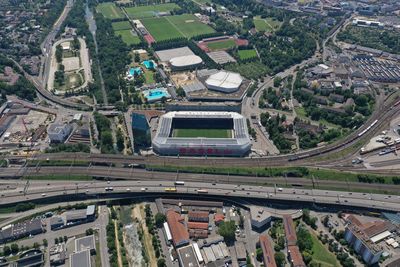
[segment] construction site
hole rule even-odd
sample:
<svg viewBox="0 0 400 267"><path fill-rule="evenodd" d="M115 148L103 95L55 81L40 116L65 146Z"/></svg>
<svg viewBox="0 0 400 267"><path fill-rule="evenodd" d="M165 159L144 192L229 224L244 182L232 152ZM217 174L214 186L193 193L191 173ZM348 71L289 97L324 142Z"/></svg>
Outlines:
<svg viewBox="0 0 400 267"><path fill-rule="evenodd" d="M34 106L28 106L15 101L10 101L0 109L0 143L4 145L12 145L12 144L28 146L33 146L39 143L45 143L46 133L47 126L56 118L55 114L45 108L41 108Z"/></svg>

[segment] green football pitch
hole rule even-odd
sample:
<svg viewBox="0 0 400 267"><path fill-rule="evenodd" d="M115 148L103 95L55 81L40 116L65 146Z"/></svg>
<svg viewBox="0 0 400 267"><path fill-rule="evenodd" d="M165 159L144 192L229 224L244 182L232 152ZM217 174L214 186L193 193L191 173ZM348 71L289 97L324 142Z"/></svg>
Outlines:
<svg viewBox="0 0 400 267"><path fill-rule="evenodd" d="M120 21L118 22L114 22L112 23L112 27L114 31L127 30L132 29L132 27L129 21Z"/></svg>
<svg viewBox="0 0 400 267"><path fill-rule="evenodd" d="M205 138L232 138L232 130L226 129L174 129L172 135L173 137L190 138L204 137Z"/></svg>
<svg viewBox="0 0 400 267"><path fill-rule="evenodd" d="M111 2L106 2L108 3L103 3L99 4L96 8L97 12L100 12L105 18L110 19L118 19L123 18L125 17L120 8L115 5L115 4Z"/></svg>
<svg viewBox="0 0 400 267"><path fill-rule="evenodd" d="M211 27L199 21L194 15L188 14L184 14L182 15L170 16L155 18L145 18L141 20L141 21L156 41L161 41L184 37L189 38L196 36L216 32Z"/></svg>
<svg viewBox="0 0 400 267"><path fill-rule="evenodd" d="M167 4L149 5L145 6L129 7L125 8L125 10L130 18L135 19L154 17L156 16L158 12L169 12L175 9L180 9L180 8L177 4L173 3L165 3Z"/></svg>
<svg viewBox="0 0 400 267"><path fill-rule="evenodd" d="M131 30L118 30L120 31L115 31L115 34L121 36L123 42L127 44L127 45L138 44L141 42L141 41L139 37L133 34Z"/></svg>
<svg viewBox="0 0 400 267"><path fill-rule="evenodd" d="M212 50L219 50L230 49L236 46L236 44L234 40L232 39L227 39L229 40L217 41L207 43L207 47Z"/></svg>

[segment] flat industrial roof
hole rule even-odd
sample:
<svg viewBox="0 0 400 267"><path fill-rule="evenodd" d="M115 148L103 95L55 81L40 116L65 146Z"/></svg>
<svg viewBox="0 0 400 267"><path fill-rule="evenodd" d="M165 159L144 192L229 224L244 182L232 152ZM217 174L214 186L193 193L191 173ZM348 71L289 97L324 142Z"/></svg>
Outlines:
<svg viewBox="0 0 400 267"><path fill-rule="evenodd" d="M163 62L167 62L171 60L173 58L184 56L188 56L195 55L189 47L185 46L185 47L171 49L161 50L155 52L156 56Z"/></svg>
<svg viewBox="0 0 400 267"><path fill-rule="evenodd" d="M88 250L85 250L71 254L70 259L70 267L91 267L90 251Z"/></svg>
<svg viewBox="0 0 400 267"><path fill-rule="evenodd" d="M77 252L85 250L95 250L95 240L94 235L90 235L85 237L79 238L75 240L75 249Z"/></svg>
<svg viewBox="0 0 400 267"><path fill-rule="evenodd" d="M374 243L376 243L390 236L391 234L391 232L389 231L385 231L381 233L372 237L371 236L371 241Z"/></svg>
<svg viewBox="0 0 400 267"><path fill-rule="evenodd" d="M199 262L198 264L197 258L193 249L192 245L188 245L190 246L183 247L179 249L178 250L179 257L182 265L182 267L199 267Z"/></svg>

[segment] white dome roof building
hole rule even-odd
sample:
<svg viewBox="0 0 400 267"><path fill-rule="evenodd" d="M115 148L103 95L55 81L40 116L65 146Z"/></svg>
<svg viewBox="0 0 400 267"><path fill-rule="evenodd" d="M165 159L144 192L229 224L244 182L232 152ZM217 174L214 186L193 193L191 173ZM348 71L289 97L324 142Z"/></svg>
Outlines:
<svg viewBox="0 0 400 267"><path fill-rule="evenodd" d="M207 88L211 90L219 91L225 93L232 93L238 91L243 81L243 79L240 74L232 72L224 71L220 71L210 76L209 77L205 82Z"/></svg>
<svg viewBox="0 0 400 267"><path fill-rule="evenodd" d="M183 56L175 57L170 59L169 62L171 66L171 69L176 71L183 70L191 69L195 68L203 63L202 59L199 56L195 55L185 55L187 56Z"/></svg>

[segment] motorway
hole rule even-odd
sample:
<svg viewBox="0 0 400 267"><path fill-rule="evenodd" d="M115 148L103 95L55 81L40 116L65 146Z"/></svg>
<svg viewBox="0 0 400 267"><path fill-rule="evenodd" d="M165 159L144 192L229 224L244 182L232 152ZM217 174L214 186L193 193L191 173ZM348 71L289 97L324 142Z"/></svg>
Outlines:
<svg viewBox="0 0 400 267"><path fill-rule="evenodd" d="M2 196L0 200L0 206L5 205L11 205L23 201L41 200L52 197L65 197L69 199L85 196L88 198L97 199L114 197L119 198L139 196L137 194L150 195L158 194L175 196L192 195L203 195L227 198L249 198L279 201L293 201L298 202L313 203L317 205L339 205L360 208L393 211L400 211L400 196L363 193L357 193L323 190L282 188L247 185L238 185L222 183L187 182L180 186L176 186L176 192L165 193L165 188L175 187L173 181L131 181L84 181L72 183L69 181L30 181L28 188L25 183L19 183L14 188L2 190ZM5 180L0 183L11 183L16 181ZM105 192L106 187L113 188L111 192ZM198 192L199 189L207 190L207 193Z"/></svg>
<svg viewBox="0 0 400 267"><path fill-rule="evenodd" d="M276 184L288 186L301 186L309 188L335 188L345 190L350 190L355 188L368 192L373 191L400 192L400 185L386 184L372 184L341 180L336 180L314 179L295 177L262 177L252 176L226 175L212 174L190 173L161 172L149 171L144 169L109 167L105 166L71 167L39 167L6 168L2 169L1 178L10 179L23 177L28 179L36 176L45 177L43 176L61 175L65 176L66 181L72 176L83 176L94 177L105 180L116 179L149 181L158 180L169 181L180 180L194 182L206 182L210 183L219 182L231 184L241 184L245 183L249 184L272 185Z"/></svg>

